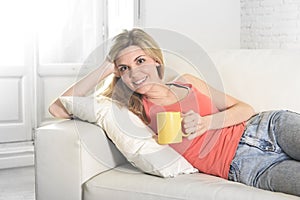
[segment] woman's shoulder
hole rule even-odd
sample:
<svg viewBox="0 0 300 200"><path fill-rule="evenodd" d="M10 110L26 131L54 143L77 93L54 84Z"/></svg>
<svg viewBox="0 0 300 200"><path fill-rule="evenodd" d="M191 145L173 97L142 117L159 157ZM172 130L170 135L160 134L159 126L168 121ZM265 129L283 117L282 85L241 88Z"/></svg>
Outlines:
<svg viewBox="0 0 300 200"><path fill-rule="evenodd" d="M195 76L191 74L184 74L182 75L181 75L174 80L179 82L183 82L182 83L193 85L191 86L195 88L199 91L205 94L207 94L208 88L208 86L205 81L204 81L198 77Z"/></svg>
<svg viewBox="0 0 300 200"><path fill-rule="evenodd" d="M204 84L206 85L204 81L197 77L191 74L184 74L179 76L173 81L178 82L180 82L188 84L193 84L191 85L198 86L200 83L201 85Z"/></svg>

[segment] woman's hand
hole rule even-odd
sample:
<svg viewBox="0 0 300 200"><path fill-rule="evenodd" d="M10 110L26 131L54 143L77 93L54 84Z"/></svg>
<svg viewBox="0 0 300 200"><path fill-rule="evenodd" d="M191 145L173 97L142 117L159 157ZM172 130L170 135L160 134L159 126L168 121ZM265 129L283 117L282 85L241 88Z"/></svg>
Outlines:
<svg viewBox="0 0 300 200"><path fill-rule="evenodd" d="M182 114L183 121L182 119L184 131L186 134L190 134L188 137L190 140L201 135L207 131L209 129L210 121L208 117L203 117L191 110L186 113Z"/></svg>

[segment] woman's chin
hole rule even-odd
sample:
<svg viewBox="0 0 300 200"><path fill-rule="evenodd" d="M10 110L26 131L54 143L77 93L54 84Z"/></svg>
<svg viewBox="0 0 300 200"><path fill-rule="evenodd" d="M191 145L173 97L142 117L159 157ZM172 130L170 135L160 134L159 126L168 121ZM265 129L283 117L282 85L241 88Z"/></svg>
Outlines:
<svg viewBox="0 0 300 200"><path fill-rule="evenodd" d="M149 90L151 86L149 85L142 85L140 86L135 88L135 92L140 94L144 94Z"/></svg>

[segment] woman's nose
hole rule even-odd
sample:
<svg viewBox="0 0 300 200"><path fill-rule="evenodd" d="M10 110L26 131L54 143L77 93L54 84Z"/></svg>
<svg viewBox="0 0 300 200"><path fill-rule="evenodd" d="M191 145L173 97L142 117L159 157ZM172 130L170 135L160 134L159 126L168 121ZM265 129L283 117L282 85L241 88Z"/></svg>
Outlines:
<svg viewBox="0 0 300 200"><path fill-rule="evenodd" d="M136 66L132 66L130 70L129 71L129 76L132 77L133 77L140 72L140 68Z"/></svg>

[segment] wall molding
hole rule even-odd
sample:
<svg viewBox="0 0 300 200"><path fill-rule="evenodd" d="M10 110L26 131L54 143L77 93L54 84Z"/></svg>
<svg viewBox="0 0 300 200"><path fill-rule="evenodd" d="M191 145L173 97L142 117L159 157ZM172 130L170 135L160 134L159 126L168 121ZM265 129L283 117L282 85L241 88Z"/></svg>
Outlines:
<svg viewBox="0 0 300 200"><path fill-rule="evenodd" d="M34 146L32 141L30 142L6 143L0 144L0 169L14 168L16 167L33 166L34 164Z"/></svg>

